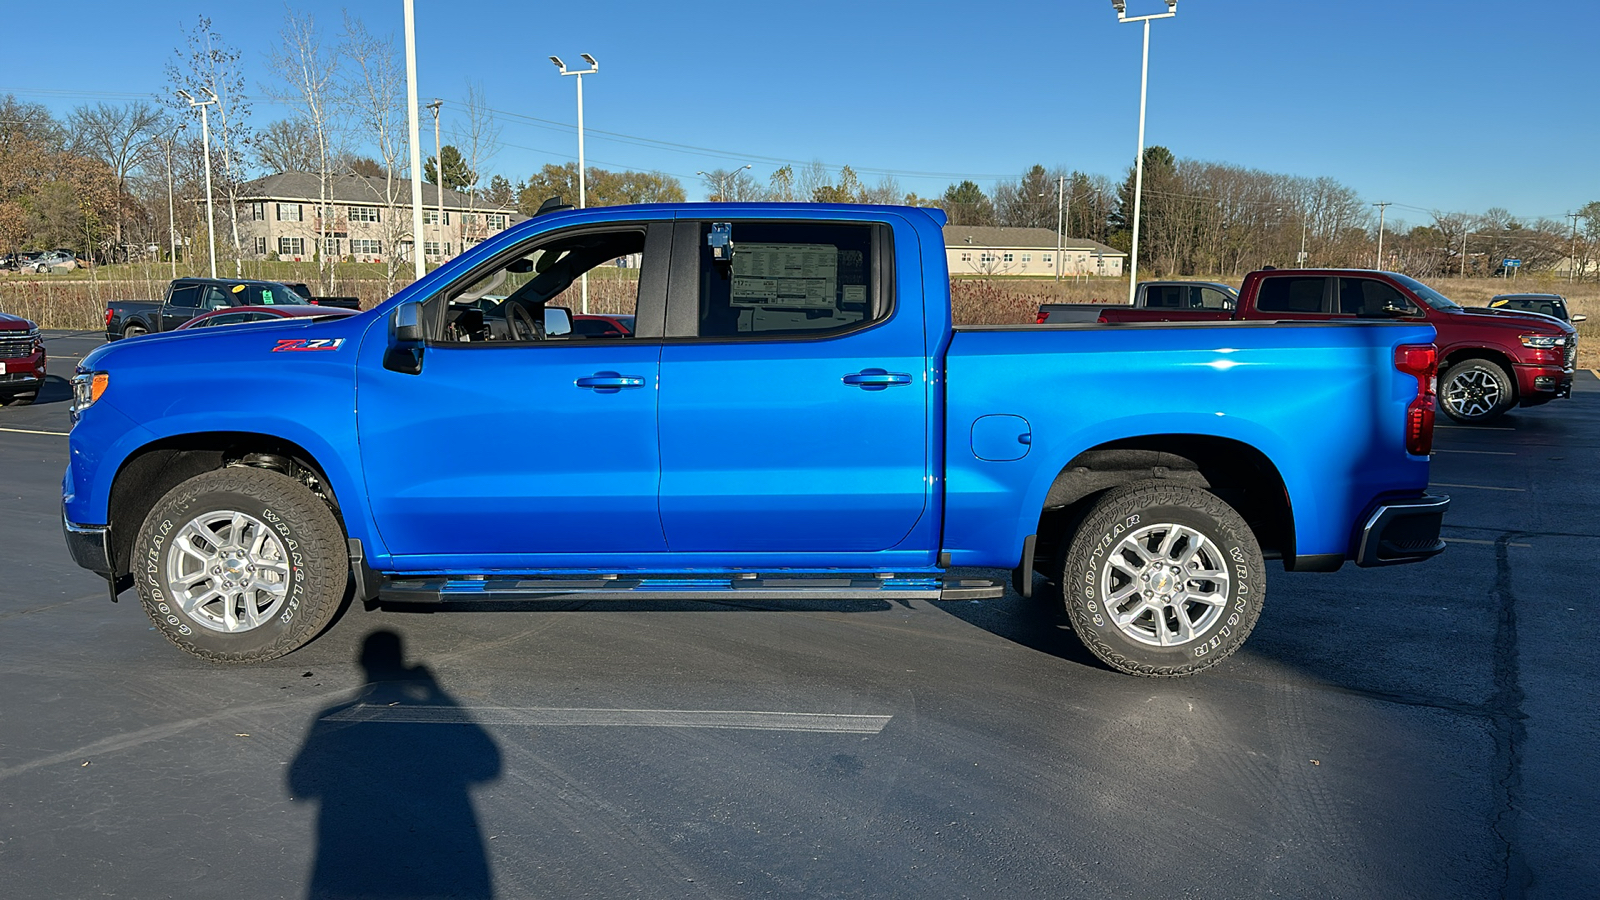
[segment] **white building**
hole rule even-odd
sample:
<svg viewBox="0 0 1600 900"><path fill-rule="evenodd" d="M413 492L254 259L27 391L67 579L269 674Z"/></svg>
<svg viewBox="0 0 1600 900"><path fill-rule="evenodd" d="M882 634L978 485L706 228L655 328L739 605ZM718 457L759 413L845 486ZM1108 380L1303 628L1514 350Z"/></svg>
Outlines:
<svg viewBox="0 0 1600 900"><path fill-rule="evenodd" d="M1128 254L1096 241L1071 238L1061 241L1062 249L1057 250L1058 237L1055 231L1045 228L946 226L944 230L948 267L952 275L1032 276L1044 277L1081 275L1121 277Z"/></svg>

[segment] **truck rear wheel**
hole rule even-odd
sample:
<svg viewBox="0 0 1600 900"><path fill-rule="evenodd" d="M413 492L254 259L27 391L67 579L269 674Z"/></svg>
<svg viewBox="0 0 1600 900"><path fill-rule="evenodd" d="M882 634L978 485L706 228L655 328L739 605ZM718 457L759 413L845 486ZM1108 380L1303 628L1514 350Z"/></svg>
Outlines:
<svg viewBox="0 0 1600 900"><path fill-rule="evenodd" d="M1452 419L1464 424L1480 424L1495 420L1516 404L1516 390L1510 374L1501 366L1489 360L1475 358L1462 361L1450 367L1443 375L1440 396L1444 410Z"/></svg>
<svg viewBox="0 0 1600 900"><path fill-rule="evenodd" d="M142 325L135 323L130 323L123 328L122 333L122 337L127 338L132 338L142 336L148 333L148 330Z"/></svg>
<svg viewBox="0 0 1600 900"><path fill-rule="evenodd" d="M1146 481L1111 489L1095 504L1072 539L1066 558L1062 583L1066 610L1077 636L1094 655L1117 671L1142 676L1183 676L1202 671L1227 658L1242 645L1259 618L1265 587L1263 556L1253 534L1236 511L1207 490L1160 481Z"/></svg>
<svg viewBox="0 0 1600 900"><path fill-rule="evenodd" d="M342 529L329 507L300 482L274 471L239 466L200 474L178 485L159 500L146 518L136 538L132 568L142 604L160 633L189 654L218 663L253 663L280 657L308 643L328 625L341 605L348 582L348 559Z"/></svg>

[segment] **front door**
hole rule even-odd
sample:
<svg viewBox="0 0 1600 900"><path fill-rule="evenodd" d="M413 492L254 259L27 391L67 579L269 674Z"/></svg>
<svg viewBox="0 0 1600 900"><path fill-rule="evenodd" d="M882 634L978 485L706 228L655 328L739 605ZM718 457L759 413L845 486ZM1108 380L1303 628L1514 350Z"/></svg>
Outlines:
<svg viewBox="0 0 1600 900"><path fill-rule="evenodd" d="M931 486L928 440L929 385L919 296L896 308L891 226L861 222L734 222L721 223L699 222L679 223L660 376L661 521L673 552L857 554L893 548L908 536L927 508Z"/></svg>
<svg viewBox="0 0 1600 900"><path fill-rule="evenodd" d="M536 238L459 279L424 305L432 337L421 351L420 372L384 368L385 322L364 343L357 404L361 451L374 518L389 552L422 568L583 565L586 559L666 549L657 510L659 467L656 427L660 332L600 337L545 332L541 307L581 303L576 279L587 270L591 301L606 312L635 314L638 304L660 303L670 235L664 223L647 239L646 228L562 231ZM595 265L643 253L641 270Z"/></svg>

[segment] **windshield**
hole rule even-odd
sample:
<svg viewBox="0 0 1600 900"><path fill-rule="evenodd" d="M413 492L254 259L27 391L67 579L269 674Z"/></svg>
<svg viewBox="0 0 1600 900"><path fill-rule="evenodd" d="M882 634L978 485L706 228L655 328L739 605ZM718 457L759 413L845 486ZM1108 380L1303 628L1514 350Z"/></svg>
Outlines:
<svg viewBox="0 0 1600 900"><path fill-rule="evenodd" d="M1432 308L1443 311L1463 309L1459 304L1421 282L1407 276L1395 274L1394 278L1409 289Z"/></svg>

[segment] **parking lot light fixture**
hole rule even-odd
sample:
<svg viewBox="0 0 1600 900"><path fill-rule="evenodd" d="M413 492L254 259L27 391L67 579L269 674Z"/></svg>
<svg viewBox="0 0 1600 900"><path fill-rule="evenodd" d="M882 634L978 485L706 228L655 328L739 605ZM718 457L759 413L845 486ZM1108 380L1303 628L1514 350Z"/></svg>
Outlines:
<svg viewBox="0 0 1600 900"><path fill-rule="evenodd" d="M1158 19L1176 16L1177 0L1166 0L1168 12L1139 16L1128 17L1125 0L1111 0L1119 22L1143 22L1143 50L1141 78L1139 116L1132 238L1129 260L1129 285L1128 302L1130 306L1134 303L1137 283L1137 272L1141 217L1142 185L1144 166L1144 143L1149 51L1150 21Z"/></svg>
<svg viewBox="0 0 1600 900"><path fill-rule="evenodd" d="M576 76L577 88L577 112L579 209L586 209L586 177L584 152L583 103L583 76L598 73L598 64L594 57L582 52L581 57L589 66L588 70L576 71L569 71L563 61L557 56L548 57L563 76ZM589 313L588 304L587 274L582 275L582 313Z"/></svg>
<svg viewBox="0 0 1600 900"><path fill-rule="evenodd" d="M193 108L198 107L202 118L202 132L206 195L209 250L209 269L211 278L216 279L216 250L214 208L210 157L209 152L209 135L207 107L218 102L216 95L208 90L209 100L197 101L185 90L180 89L176 93Z"/></svg>
<svg viewBox="0 0 1600 900"><path fill-rule="evenodd" d="M703 171L697 171L696 175L712 181L716 185L717 195L723 198L724 203L729 200L728 186L742 171L751 169L753 164L747 164L721 176Z"/></svg>

